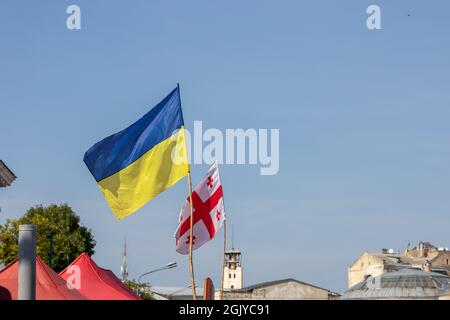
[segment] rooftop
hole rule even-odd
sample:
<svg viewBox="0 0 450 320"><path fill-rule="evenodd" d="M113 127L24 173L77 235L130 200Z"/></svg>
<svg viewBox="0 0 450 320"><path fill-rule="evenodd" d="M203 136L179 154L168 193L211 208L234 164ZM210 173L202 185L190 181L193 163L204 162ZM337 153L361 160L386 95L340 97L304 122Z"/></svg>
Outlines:
<svg viewBox="0 0 450 320"><path fill-rule="evenodd" d="M0 187L6 187L10 185L16 178L16 177L14 174L6 165L1 159L0 162Z"/></svg>
<svg viewBox="0 0 450 320"><path fill-rule="evenodd" d="M402 269L398 271L390 272L374 277L370 277L357 284L348 290L342 297L342 299L419 299L436 298L444 292L450 290L450 277L436 272L427 272L410 268L408 269Z"/></svg>
<svg viewBox="0 0 450 320"><path fill-rule="evenodd" d="M232 253L237 254L241 254L241 253L240 251L233 248L234 249L226 250L225 253L228 254L234 254Z"/></svg>
<svg viewBox="0 0 450 320"><path fill-rule="evenodd" d="M285 278L287 279L283 279L265 282L260 283L239 289L233 290L233 292L250 292L256 289L257 289L270 286L288 282L295 282L308 286L323 290L329 292L330 294L334 294L339 295L336 293L334 293L327 289L320 287L307 283L291 278Z"/></svg>
<svg viewBox="0 0 450 320"><path fill-rule="evenodd" d="M179 287L151 286L150 291L156 295L156 299L188 300L192 299L192 289L189 287ZM196 293L197 297L203 297L203 288L196 287Z"/></svg>

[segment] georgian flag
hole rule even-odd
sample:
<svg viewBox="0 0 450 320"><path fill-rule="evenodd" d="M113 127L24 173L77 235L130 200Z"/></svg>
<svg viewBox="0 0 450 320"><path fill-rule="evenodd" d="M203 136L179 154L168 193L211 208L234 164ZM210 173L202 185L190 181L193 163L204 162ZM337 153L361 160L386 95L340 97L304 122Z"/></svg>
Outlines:
<svg viewBox="0 0 450 320"><path fill-rule="evenodd" d="M196 188L192 191L193 211L193 250L197 249L209 240L213 239L216 233L222 226L225 219L222 184L220 179L218 166L215 162ZM185 255L189 253L190 231L190 201L189 196L180 213L178 227L175 233L176 243L176 251L181 254Z"/></svg>

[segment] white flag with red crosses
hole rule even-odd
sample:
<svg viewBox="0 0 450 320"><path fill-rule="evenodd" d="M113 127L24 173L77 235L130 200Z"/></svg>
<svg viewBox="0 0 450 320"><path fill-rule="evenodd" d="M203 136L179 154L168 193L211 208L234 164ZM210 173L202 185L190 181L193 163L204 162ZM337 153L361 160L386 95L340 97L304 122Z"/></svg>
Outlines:
<svg viewBox="0 0 450 320"><path fill-rule="evenodd" d="M222 185L220 179L218 166L215 162L196 188L192 191L193 211L193 250L197 249L209 240L213 239L217 231L222 227L225 217ZM176 251L182 254L189 254L190 230L190 198L188 197L180 213L178 227L175 233L176 243Z"/></svg>

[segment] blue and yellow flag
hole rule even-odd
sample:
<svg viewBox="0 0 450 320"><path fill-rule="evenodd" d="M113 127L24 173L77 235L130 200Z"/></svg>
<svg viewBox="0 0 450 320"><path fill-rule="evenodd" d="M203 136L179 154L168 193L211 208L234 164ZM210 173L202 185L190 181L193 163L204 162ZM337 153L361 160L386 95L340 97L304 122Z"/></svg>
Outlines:
<svg viewBox="0 0 450 320"><path fill-rule="evenodd" d="M167 97L131 126L98 142L85 153L84 161L97 182L110 207L118 219L122 219L138 210L147 202L174 184L188 174L189 168L179 88L178 86Z"/></svg>

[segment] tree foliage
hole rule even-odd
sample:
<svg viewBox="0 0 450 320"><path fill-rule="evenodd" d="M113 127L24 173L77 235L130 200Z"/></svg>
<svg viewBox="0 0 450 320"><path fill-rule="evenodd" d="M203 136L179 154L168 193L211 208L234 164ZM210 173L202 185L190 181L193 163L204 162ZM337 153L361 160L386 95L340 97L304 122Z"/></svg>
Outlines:
<svg viewBox="0 0 450 320"><path fill-rule="evenodd" d="M91 230L81 225L79 216L67 204L57 205L53 204L47 207L40 205L30 208L21 218L12 220L7 219L6 223L0 226L0 262L6 265L15 260L18 256L18 233L19 225L24 224L35 224L37 227L37 254L57 272L62 270L82 252L86 252L90 255L94 254L94 248L96 243L91 233ZM49 261L51 237L53 241L52 262Z"/></svg>
<svg viewBox="0 0 450 320"><path fill-rule="evenodd" d="M123 282L129 289L139 295L142 299L147 300L152 300L154 299L151 293L150 288L147 284L140 283L134 280L127 280Z"/></svg>

